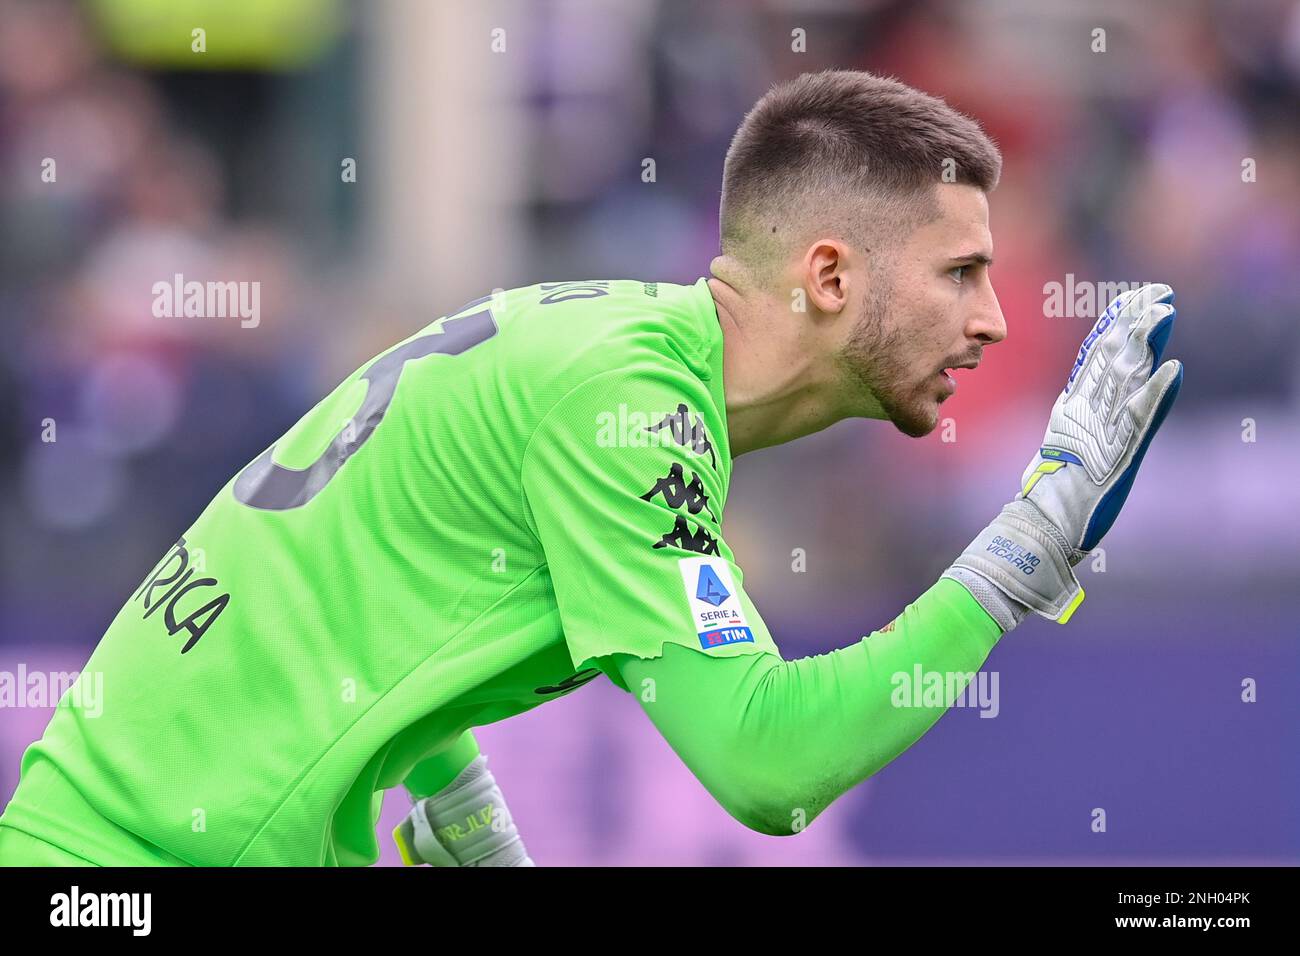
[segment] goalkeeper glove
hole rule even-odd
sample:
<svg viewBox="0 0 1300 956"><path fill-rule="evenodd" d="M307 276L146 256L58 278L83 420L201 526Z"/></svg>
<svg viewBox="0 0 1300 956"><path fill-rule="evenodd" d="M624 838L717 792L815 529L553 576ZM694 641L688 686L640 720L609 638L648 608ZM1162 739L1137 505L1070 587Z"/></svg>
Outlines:
<svg viewBox="0 0 1300 956"><path fill-rule="evenodd" d="M447 786L434 795L417 801L409 814L392 833L405 865L425 863L440 867L534 866L510 816L500 789L487 767L486 756L480 754Z"/></svg>
<svg viewBox="0 0 1300 956"><path fill-rule="evenodd" d="M945 575L963 583L1007 631L1031 610L1064 624L1085 597L1072 568L1099 543L1119 514L1148 446L1179 393L1183 371L1180 361L1159 362L1174 323L1173 290L1157 283L1124 293L1111 303L1083 343L1063 390L1056 400L1041 447L1024 472L1021 491L972 542Z"/></svg>

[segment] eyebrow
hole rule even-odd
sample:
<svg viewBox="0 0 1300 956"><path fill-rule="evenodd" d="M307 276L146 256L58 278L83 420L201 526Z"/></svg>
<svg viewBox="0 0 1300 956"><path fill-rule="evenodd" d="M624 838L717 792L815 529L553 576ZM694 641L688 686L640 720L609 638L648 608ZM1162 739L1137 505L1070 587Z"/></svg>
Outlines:
<svg viewBox="0 0 1300 956"><path fill-rule="evenodd" d="M963 255L953 257L948 261L957 262L964 262L977 263L987 267L993 265L993 258L986 254L978 252L973 252Z"/></svg>

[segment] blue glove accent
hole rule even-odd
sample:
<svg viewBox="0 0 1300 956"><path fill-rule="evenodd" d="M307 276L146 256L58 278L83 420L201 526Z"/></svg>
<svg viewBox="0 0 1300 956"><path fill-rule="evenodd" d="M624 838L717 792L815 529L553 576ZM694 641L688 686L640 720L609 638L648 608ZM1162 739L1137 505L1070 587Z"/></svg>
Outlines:
<svg viewBox="0 0 1300 956"><path fill-rule="evenodd" d="M1144 456L1153 438L1163 422L1179 393L1183 377L1183 369L1180 365L1176 376L1160 403L1153 419L1152 424L1135 453L1133 460L1111 488L1104 494L1085 531L1081 550L1090 551L1096 547L1115 521L1126 500ZM1172 327L1172 316L1164 325L1168 329ZM1165 339L1169 336L1166 330Z"/></svg>

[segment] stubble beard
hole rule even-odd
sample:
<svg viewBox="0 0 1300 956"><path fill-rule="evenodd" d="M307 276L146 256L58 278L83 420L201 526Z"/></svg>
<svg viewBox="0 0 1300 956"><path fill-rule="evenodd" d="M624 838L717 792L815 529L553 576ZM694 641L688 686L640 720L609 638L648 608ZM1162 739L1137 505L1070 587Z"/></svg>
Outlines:
<svg viewBox="0 0 1300 956"><path fill-rule="evenodd" d="M908 349L907 336L892 319L893 298L889 286L874 289L864 302L850 340L840 354L840 363L849 377L846 385L855 395L872 397L888 419L905 435L916 439L929 434L937 426L938 414L932 390L927 392L925 382L918 384L909 381L908 365L904 358Z"/></svg>

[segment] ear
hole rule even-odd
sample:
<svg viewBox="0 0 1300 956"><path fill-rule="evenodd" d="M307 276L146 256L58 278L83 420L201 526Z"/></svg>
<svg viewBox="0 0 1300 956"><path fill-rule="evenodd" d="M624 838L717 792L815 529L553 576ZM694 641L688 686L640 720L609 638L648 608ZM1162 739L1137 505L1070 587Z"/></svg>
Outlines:
<svg viewBox="0 0 1300 956"><path fill-rule="evenodd" d="M836 315L843 311L848 302L849 292L848 248L836 239L817 239L807 248L801 266L801 277L811 304L823 313Z"/></svg>

